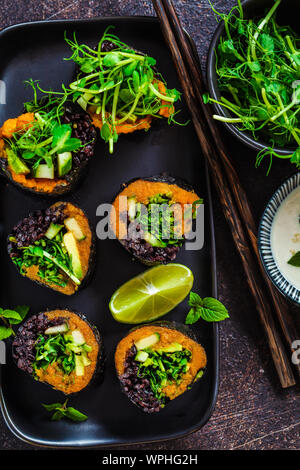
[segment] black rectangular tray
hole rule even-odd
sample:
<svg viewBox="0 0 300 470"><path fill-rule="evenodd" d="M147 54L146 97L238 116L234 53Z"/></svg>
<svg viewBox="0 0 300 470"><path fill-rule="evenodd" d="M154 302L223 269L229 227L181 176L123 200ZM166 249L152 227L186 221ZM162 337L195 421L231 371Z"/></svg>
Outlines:
<svg viewBox="0 0 300 470"><path fill-rule="evenodd" d="M30 304L32 313L55 307L68 307L85 313L90 320L99 327L104 339L107 360L102 384L92 386L70 399L72 405L87 414L89 419L81 424L64 421L52 422L40 404L62 401L65 396L45 385L36 382L17 368L12 362L9 340L7 344L7 364L2 367L1 391L0 398L3 416L10 430L18 437L32 444L63 447L106 446L162 440L177 438L200 428L209 419L215 404L218 386L218 326L200 321L195 327L207 352L208 363L205 375L192 389L172 402L158 414L147 415L132 404L121 392L114 368L114 351L118 342L131 326L118 323L111 317L108 307L109 298L118 286L147 268L134 261L116 240L97 240L97 266L92 280L86 288L71 297L41 287L18 275L6 252L6 237L15 223L30 211L50 206L51 200L22 192L1 177L0 181L1 289L1 306L10 307L20 304ZM205 202L205 247L199 251L181 251L176 261L190 267L195 275L194 290L205 296L216 295L216 269L211 197L207 172L192 124L185 127L170 125L160 120L150 131L121 136L112 157L103 141L99 142L86 176L81 185L71 196L63 199L74 202L86 211L94 227L97 223L96 208L101 203L110 202L122 183L135 177L155 175L164 172L184 178L191 183ZM86 20L39 22L14 26L0 32L1 68L0 79L5 82L7 105L0 105L0 122L22 113L22 103L33 98L31 89L24 86L23 81L29 78L39 81L43 89L59 90L62 82L69 83L74 73L74 63L62 59L71 55L64 40L64 31L70 36L75 32L79 41L95 45L108 25L114 25L116 34L125 42L157 59L158 69L166 79L170 88L180 89L175 69L161 33L158 20L148 17L129 17ZM188 308L186 300L163 319L184 322ZM182 101L182 111L178 117L183 123L189 116Z"/></svg>

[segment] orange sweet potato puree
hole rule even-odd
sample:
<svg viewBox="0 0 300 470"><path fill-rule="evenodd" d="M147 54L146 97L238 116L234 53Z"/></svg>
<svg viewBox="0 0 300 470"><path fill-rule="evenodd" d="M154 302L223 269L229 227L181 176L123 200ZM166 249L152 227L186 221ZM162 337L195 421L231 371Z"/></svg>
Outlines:
<svg viewBox="0 0 300 470"><path fill-rule="evenodd" d="M55 310L45 313L49 319L60 317L66 318L69 327L71 331L78 329L82 333L87 344L92 347L91 352L87 353L87 356L91 362L91 365L85 367L85 372L84 376L77 376L74 369L69 375L65 375L55 362L44 369L40 369L35 372L41 382L46 382L54 388L61 391L66 394L78 392L88 385L92 378L96 368L99 349L98 343L91 327L77 315L67 310Z"/></svg>
<svg viewBox="0 0 300 470"><path fill-rule="evenodd" d="M164 107L160 109L159 114L167 118L172 114L174 113L174 106L170 106L168 107ZM162 81L156 80L158 87L160 93L165 94L166 90L166 86L165 85ZM162 104L165 105L169 105L171 104L165 101L162 101Z"/></svg>
<svg viewBox="0 0 300 470"><path fill-rule="evenodd" d="M38 178L27 177L23 174L19 174L15 173L13 169L9 166L7 166L13 180L17 183L25 187L33 189L38 192L47 193L51 193L58 186L63 186L67 184L67 181L64 179L54 179L54 180ZM16 118L10 119L4 122L3 126L0 129L0 158L6 158L5 147L5 143L3 138L11 138L15 132L20 132L23 130L27 129L33 125L34 117L34 113L25 113Z"/></svg>
<svg viewBox="0 0 300 470"><path fill-rule="evenodd" d="M131 332L119 342L115 354L115 364L118 376L120 376L125 372L124 364L127 353L136 341L151 335L155 333L159 333L161 339L151 348L156 349L161 349L175 342L180 343L184 349L191 351L192 355L188 371L182 376L182 380L179 385L173 384L169 384L162 390L171 400L175 398L186 391L187 387L193 382L198 371L206 366L207 360L206 354L204 348L198 343L182 333L174 329L153 325L149 325L137 329Z"/></svg>
<svg viewBox="0 0 300 470"><path fill-rule="evenodd" d="M179 203L182 207L186 204L192 204L200 198L194 191L188 191L174 184L170 184L163 182L155 182L139 179L132 182L120 192L114 201L113 206L115 210L115 217L111 216L111 225L118 238L124 238L127 228L127 222L123 220L119 220L120 216L120 196L126 196L128 197L135 196L137 201L143 204L147 205L150 197L160 194L172 193L172 203Z"/></svg>
<svg viewBox="0 0 300 470"><path fill-rule="evenodd" d="M81 209L69 203L65 203L65 207L64 212L68 217L74 217L77 221L80 227L85 235L85 239L77 242L79 252L82 266L83 274L83 278L86 276L89 266L92 242L92 234L89 225L88 221ZM67 283L65 287L59 286L55 284L47 282L38 276L38 266L32 265L26 269L25 275L32 280L34 280L51 287L52 289L67 295L71 295L75 293L78 287L71 279L66 276L65 279ZM59 202L54 205L59 205L63 203Z"/></svg>
<svg viewBox="0 0 300 470"><path fill-rule="evenodd" d="M146 116L145 118L141 118L137 119L134 123L126 122L123 123L119 125L116 125L116 130L117 134L126 134L131 133L137 130L140 130L145 129L145 130L149 129L151 124L152 118L151 116ZM100 129L102 128L103 123L100 115L93 113L90 110L89 113L92 119L94 126Z"/></svg>
<svg viewBox="0 0 300 470"><path fill-rule="evenodd" d="M3 125L0 129L0 137L9 138L11 138L15 132L19 132L30 127L32 127L34 119L34 113L25 113L16 118L9 119L5 121Z"/></svg>

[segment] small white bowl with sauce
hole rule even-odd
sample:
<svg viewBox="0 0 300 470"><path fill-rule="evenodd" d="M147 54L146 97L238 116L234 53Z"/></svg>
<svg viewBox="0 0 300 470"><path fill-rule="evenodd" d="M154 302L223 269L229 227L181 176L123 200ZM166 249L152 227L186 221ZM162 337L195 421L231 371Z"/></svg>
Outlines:
<svg viewBox="0 0 300 470"><path fill-rule="evenodd" d="M261 219L258 235L258 243L260 255L265 269L272 282L279 290L282 294L294 302L300 305L300 172L287 179L274 194L268 203Z"/></svg>

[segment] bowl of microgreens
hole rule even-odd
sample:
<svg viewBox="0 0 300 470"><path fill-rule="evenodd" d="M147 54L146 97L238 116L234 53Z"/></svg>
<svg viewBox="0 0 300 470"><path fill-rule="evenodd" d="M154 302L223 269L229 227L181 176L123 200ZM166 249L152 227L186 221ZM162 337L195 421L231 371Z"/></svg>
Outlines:
<svg viewBox="0 0 300 470"><path fill-rule="evenodd" d="M300 11L300 2L296 0L248 0L244 2L238 1L228 14L219 13L211 4L213 11L221 21L211 41L207 63L207 73L208 93L203 96L204 102L212 104L214 111L214 119L223 123L232 134L245 144L258 151L256 165L258 167L265 157L269 157L268 174L275 157L289 160L300 169L300 41L298 20Z"/></svg>

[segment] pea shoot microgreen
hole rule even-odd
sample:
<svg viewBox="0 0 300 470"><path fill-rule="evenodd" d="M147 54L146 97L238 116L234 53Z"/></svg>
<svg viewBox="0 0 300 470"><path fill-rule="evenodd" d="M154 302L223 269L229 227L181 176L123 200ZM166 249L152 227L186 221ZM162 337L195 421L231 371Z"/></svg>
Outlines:
<svg viewBox="0 0 300 470"><path fill-rule="evenodd" d="M32 87L34 93L34 97L33 101L25 103L25 108L27 112L32 112L34 116L34 120L18 132L15 132L11 138L5 139L9 152L12 152L14 159L19 158L34 175L36 170L40 164L47 164L48 168L56 167L56 158L58 154L77 151L82 145L80 139L71 137L72 131L71 125L61 123L61 118L64 113L64 103L67 99L67 95L59 98L53 96L50 91L46 97L40 101L37 100L37 90L40 89L38 84L31 80L25 82Z"/></svg>

